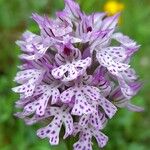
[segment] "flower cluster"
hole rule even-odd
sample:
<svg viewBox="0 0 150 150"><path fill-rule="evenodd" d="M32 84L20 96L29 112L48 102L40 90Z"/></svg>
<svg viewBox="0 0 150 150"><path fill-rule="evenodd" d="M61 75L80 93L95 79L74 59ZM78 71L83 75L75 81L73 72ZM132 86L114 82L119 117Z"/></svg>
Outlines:
<svg viewBox="0 0 150 150"><path fill-rule="evenodd" d="M56 18L52 19L45 16L40 16L36 14L33 14L32 18L36 21L40 29L40 36L27 31L23 35L20 41L17 42L23 52L20 56L22 64L19 68L20 70L17 74L14 80L20 85L13 88L13 91L20 94L20 100L16 102L16 107L22 109L22 112L16 113L16 116L23 119L27 125L32 125L42 121L49 124L37 131L37 135L41 138L48 138L51 145L55 145L59 144L59 136L62 128L64 127L65 129L64 139L70 136L76 136L79 132L79 139L73 146L73 150L92 150L92 138L94 137L100 147L104 147L109 138L100 131L106 126L107 121L113 117L117 111L117 107L124 107L132 111L141 111L143 109L130 103L130 99L139 91L141 85L135 72L130 66L129 64L133 54L138 50L139 45L128 37L121 33L117 33L116 30L119 14L108 18L105 13L95 13L88 15L81 11L79 5L73 0L65 0L65 10L56 13ZM115 47L114 45L114 41L118 43Z"/></svg>

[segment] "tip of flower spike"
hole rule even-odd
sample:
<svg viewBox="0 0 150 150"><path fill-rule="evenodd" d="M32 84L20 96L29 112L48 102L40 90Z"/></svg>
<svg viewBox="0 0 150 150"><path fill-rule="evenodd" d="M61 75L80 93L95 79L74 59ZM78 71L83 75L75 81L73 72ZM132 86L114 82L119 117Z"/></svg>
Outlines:
<svg viewBox="0 0 150 150"><path fill-rule="evenodd" d="M39 16L37 13L32 13L31 18L33 19Z"/></svg>
<svg viewBox="0 0 150 150"><path fill-rule="evenodd" d="M44 20L41 16L36 13L32 13L31 19L32 18L37 24L41 25L42 24Z"/></svg>
<svg viewBox="0 0 150 150"><path fill-rule="evenodd" d="M81 17L81 13L79 4L75 2L77 1L74 0L64 0L66 6L65 9L66 12L69 13L70 16L73 16L70 18L74 19L72 18L80 18Z"/></svg>
<svg viewBox="0 0 150 150"><path fill-rule="evenodd" d="M112 17L115 22L116 20L118 24L119 20L119 19L121 15L121 12L119 12L114 15Z"/></svg>
<svg viewBox="0 0 150 150"><path fill-rule="evenodd" d="M120 13L118 13L113 16L105 18L102 25L102 30L111 29L113 29L113 31L116 27L118 23L120 15Z"/></svg>

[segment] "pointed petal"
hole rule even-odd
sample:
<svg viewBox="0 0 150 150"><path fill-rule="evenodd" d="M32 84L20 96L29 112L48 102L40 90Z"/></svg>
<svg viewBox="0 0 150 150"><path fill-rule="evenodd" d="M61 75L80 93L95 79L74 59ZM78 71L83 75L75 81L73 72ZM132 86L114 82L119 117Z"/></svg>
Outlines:
<svg viewBox="0 0 150 150"><path fill-rule="evenodd" d="M35 13L36 14L32 14L32 19L37 23L38 23L39 26L42 27L44 20L45 19L41 16Z"/></svg>
<svg viewBox="0 0 150 150"><path fill-rule="evenodd" d="M68 14L71 18L75 18L73 17L78 18L80 17L80 12L81 14L80 9L80 8L78 4L74 2L76 1L73 0L65 0L65 6L66 4L65 11L69 13Z"/></svg>
<svg viewBox="0 0 150 150"><path fill-rule="evenodd" d="M103 13L94 13L94 17L93 15L94 19L94 29L95 27L98 31L100 29L102 24L102 20L105 16L107 14Z"/></svg>
<svg viewBox="0 0 150 150"><path fill-rule="evenodd" d="M134 105L130 103L127 105L127 109L134 112L140 112L144 111L144 108Z"/></svg>
<svg viewBox="0 0 150 150"><path fill-rule="evenodd" d="M102 25L101 30L112 29L114 29L118 23L120 15L121 14L116 14L116 15L109 17L108 17L105 19L104 20Z"/></svg>

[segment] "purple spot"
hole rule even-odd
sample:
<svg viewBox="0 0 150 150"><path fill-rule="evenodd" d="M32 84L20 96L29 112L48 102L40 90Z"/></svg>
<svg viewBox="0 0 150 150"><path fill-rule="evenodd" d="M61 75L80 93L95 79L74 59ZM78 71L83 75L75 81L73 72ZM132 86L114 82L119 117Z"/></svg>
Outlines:
<svg viewBox="0 0 150 150"><path fill-rule="evenodd" d="M55 134L57 132L53 131L52 130L51 134Z"/></svg>
<svg viewBox="0 0 150 150"><path fill-rule="evenodd" d="M88 27L87 30L87 32L91 32L92 31L92 27Z"/></svg>
<svg viewBox="0 0 150 150"><path fill-rule="evenodd" d="M64 54L68 56L70 55L71 51L71 49L65 46L64 50Z"/></svg>

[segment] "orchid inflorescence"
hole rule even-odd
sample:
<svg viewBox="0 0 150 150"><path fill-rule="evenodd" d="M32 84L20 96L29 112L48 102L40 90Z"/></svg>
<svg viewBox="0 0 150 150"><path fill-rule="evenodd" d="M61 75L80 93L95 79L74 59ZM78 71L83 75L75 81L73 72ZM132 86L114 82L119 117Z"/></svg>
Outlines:
<svg viewBox="0 0 150 150"><path fill-rule="evenodd" d="M73 150L92 150L92 138L94 137L100 147L104 147L109 138L100 131L106 126L107 121L113 117L117 111L117 107L121 108L123 107L133 111L141 111L143 109L130 103L130 99L138 92L141 87L141 85L135 72L129 65L131 57L140 47L137 43L121 33L116 32L116 30L119 14L109 17L107 17L105 13L95 13L88 15L81 11L79 5L73 0L65 0L65 10L56 13L56 18L52 19L46 16L40 16L34 13L32 17L37 23L40 29L40 36L28 31L26 31L23 35L21 40L16 42L24 53L19 56L23 64L18 68L22 71L18 72L14 80L20 85L14 88L13 91L20 94L20 100L16 102L16 107L24 110L15 114L18 117L24 120L27 125L31 125L45 121L47 125L37 131L37 136L43 139L48 138L51 145L59 145L59 135L63 127L65 128L64 139L70 136L76 136L79 132L79 139L73 146ZM117 42L116 46L113 45Z"/></svg>

